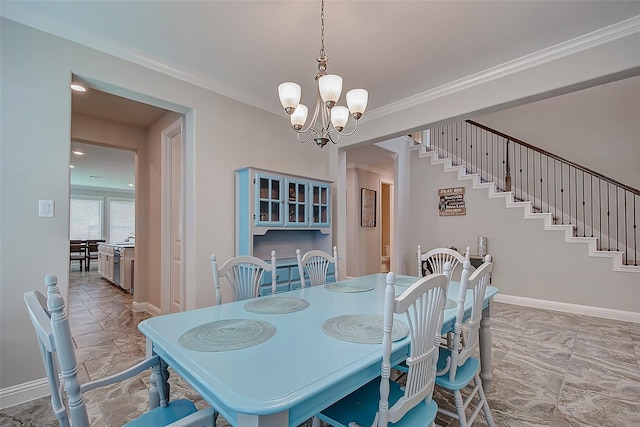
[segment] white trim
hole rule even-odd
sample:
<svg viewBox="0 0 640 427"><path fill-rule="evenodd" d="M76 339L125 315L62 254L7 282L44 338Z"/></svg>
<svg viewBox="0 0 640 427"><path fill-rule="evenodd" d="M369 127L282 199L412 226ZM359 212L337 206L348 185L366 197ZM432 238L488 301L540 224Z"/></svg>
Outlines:
<svg viewBox="0 0 640 427"><path fill-rule="evenodd" d="M36 399L47 396L51 394L48 379L45 377L40 379L16 385L8 388L0 389L0 410Z"/></svg>
<svg viewBox="0 0 640 427"><path fill-rule="evenodd" d="M426 91L367 112L360 121L367 122L443 97L513 74L541 65L584 50L640 32L640 15L558 44L470 75Z"/></svg>
<svg viewBox="0 0 640 427"><path fill-rule="evenodd" d="M553 301L528 298L509 295L498 294L493 298L497 302L543 309L575 314L635 323L640 323L640 313L620 310L589 306Z"/></svg>
<svg viewBox="0 0 640 427"><path fill-rule="evenodd" d="M390 173L381 169L376 168L366 164L351 162L347 164L346 169L358 169L378 174L383 176L389 179L392 179L394 173ZM390 152L390 158L393 153Z"/></svg>
<svg viewBox="0 0 640 427"><path fill-rule="evenodd" d="M162 314L161 309L147 302L139 302L133 301L132 307L132 311L137 312L146 312L150 314L152 316L158 316Z"/></svg>

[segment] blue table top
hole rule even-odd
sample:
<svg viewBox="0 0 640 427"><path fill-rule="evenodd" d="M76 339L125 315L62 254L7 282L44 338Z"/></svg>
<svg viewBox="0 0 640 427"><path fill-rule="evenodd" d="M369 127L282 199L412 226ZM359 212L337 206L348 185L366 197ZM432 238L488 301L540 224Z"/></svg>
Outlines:
<svg viewBox="0 0 640 427"><path fill-rule="evenodd" d="M139 329L153 344L153 349L226 418L233 423L237 414L269 414L289 410L290 426L299 423L323 409L322 394L345 395L380 373L381 345L353 343L337 340L322 332L321 326L324 321L335 316L349 314L382 314L386 274L382 273L347 280L374 286L372 291L344 293L330 291L321 286L301 289L275 295L299 298L309 301L309 306L303 310L285 314L257 314L245 310L246 300L151 318L139 323ZM179 343L179 337L194 327L224 319L245 319L266 321L276 327L276 333L271 339L254 346L238 350L215 352L190 351ZM393 343L393 352L406 352L409 342L408 337ZM444 330L450 330L456 309L446 309ZM450 298L457 299L459 284L451 281L449 292ZM409 283L418 277L396 275L399 283ZM346 384L356 373L363 376L361 384ZM486 301L498 292L498 288L488 287ZM397 285L396 294L402 293L407 288Z"/></svg>

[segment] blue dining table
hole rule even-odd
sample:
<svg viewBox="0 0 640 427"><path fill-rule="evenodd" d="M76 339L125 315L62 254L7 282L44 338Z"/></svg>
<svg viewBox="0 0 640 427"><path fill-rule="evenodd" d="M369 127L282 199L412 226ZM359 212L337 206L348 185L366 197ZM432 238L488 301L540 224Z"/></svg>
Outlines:
<svg viewBox="0 0 640 427"><path fill-rule="evenodd" d="M147 352L158 355L231 424L237 427L273 427L296 426L379 375L383 347L378 343L351 342L335 338L324 328L339 316L382 316L387 274L381 273L344 280L333 284L300 289L279 294L154 317L141 322L138 327L147 339ZM490 328L491 302L498 289L491 286L487 288L480 336L480 353L484 386L487 390L491 381L491 333ZM392 343L392 364L402 362L408 355L409 337L403 337ZM444 315L443 335L454 328L456 308L446 308ZM418 278L410 276L396 275L396 291L398 295ZM448 293L448 306L453 307L458 296L459 283L451 281ZM338 323L339 333L349 328L349 323Z"/></svg>

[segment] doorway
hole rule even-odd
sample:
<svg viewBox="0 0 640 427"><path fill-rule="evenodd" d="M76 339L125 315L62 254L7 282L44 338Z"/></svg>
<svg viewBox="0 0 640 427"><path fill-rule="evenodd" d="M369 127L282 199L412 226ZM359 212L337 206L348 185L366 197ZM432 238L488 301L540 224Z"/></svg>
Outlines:
<svg viewBox="0 0 640 427"><path fill-rule="evenodd" d="M162 241L162 226L163 194L162 175L165 171L162 154L163 138L161 131L178 119L184 120L185 114L155 106L165 104L159 99L155 105L136 101L140 95L100 82L92 82L86 93L80 94L73 93L72 102L72 138L103 146L128 149L136 152L135 171L136 233L135 266L134 273L136 286L133 307L133 311L147 311L152 314L168 313L170 309L168 304L165 309L162 292L161 281L164 266L170 264L169 259L164 257L165 247ZM173 165L174 170L181 171L185 156L173 156L178 163ZM181 209L172 215L181 224L183 218ZM184 246L183 234L179 234L179 246ZM183 204L183 197L176 196L179 205ZM177 233L185 226L178 224ZM175 176L180 177L182 172L174 172ZM177 139L184 146L184 138ZM181 300L184 305L184 298L176 298ZM178 186L183 185L180 179ZM175 138L177 134L169 135ZM119 92L122 96L114 95Z"/></svg>

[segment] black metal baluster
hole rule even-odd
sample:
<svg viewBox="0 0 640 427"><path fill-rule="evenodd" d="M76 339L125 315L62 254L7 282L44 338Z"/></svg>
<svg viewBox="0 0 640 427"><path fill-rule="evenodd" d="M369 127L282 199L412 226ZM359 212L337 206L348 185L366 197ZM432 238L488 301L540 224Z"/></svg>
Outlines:
<svg viewBox="0 0 640 427"><path fill-rule="evenodd" d="M616 213L615 217L616 221L616 249L618 252L619 248L619 243L620 239L619 228L619 199L618 200L619 191L617 187L616 188Z"/></svg>
<svg viewBox="0 0 640 427"><path fill-rule="evenodd" d="M586 225L585 202L584 183L585 185L584 176L584 171L582 171L582 204L583 210L582 208L583 214L583 237L586 237Z"/></svg>
<svg viewBox="0 0 640 427"><path fill-rule="evenodd" d="M561 224L565 225L564 224L564 186L563 181L564 183L563 170L563 163L560 163L561 188L560 187L561 197Z"/></svg>
<svg viewBox="0 0 640 427"><path fill-rule="evenodd" d="M624 264L628 266L628 234L627 229L628 231L627 225L628 227L627 220L627 191L624 191L624 230L625 240L624 238L625 243L624 248Z"/></svg>
<svg viewBox="0 0 640 427"><path fill-rule="evenodd" d="M611 244L610 225L610 203L609 205L610 199L610 185L607 181L607 233L608 239L607 250L611 250Z"/></svg>
<svg viewBox="0 0 640 427"><path fill-rule="evenodd" d="M591 237L594 237L594 221L593 212L594 208L593 201L593 175L590 175L590 198L591 218Z"/></svg>

